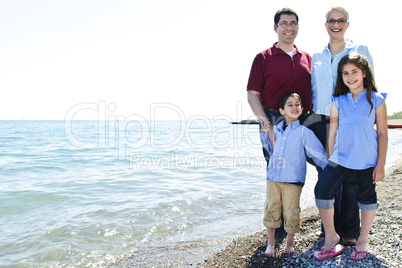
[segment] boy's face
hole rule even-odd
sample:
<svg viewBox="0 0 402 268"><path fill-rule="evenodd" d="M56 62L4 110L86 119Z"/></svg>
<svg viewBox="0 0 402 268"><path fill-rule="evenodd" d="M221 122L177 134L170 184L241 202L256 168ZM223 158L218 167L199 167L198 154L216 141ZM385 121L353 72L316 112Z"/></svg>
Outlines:
<svg viewBox="0 0 402 268"><path fill-rule="evenodd" d="M295 121L299 118L303 111L303 106L302 108L301 103L298 98L291 96L287 99L287 100L285 104L284 109L280 108L279 110L282 115L284 115L287 122L288 123Z"/></svg>

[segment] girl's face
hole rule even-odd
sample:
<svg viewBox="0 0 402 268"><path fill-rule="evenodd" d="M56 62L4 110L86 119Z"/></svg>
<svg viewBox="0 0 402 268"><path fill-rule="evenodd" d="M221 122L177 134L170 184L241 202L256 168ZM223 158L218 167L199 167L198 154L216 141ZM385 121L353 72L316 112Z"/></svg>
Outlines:
<svg viewBox="0 0 402 268"><path fill-rule="evenodd" d="M364 91L364 79L366 75L366 73L364 72L355 65L351 63L347 63L349 64L344 65L342 69L342 76L344 84L348 87L350 92L353 93L358 93Z"/></svg>

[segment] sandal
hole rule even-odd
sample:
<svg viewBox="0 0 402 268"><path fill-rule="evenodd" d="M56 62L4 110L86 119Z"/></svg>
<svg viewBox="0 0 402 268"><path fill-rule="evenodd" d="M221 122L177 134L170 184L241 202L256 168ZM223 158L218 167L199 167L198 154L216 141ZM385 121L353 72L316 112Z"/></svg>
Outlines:
<svg viewBox="0 0 402 268"><path fill-rule="evenodd" d="M325 250L324 247L319 251L314 252L314 257L316 260L323 261L330 259L337 255L338 255L344 251L344 247L341 245L335 245L337 246L333 246L331 250ZM321 256L326 254L327 254L328 254L327 256L323 257Z"/></svg>
<svg viewBox="0 0 402 268"><path fill-rule="evenodd" d="M365 260L365 259L367 255L367 251L357 251L356 247L354 247L353 250L354 252L351 254L351 259L355 261L360 261ZM365 257L361 257L359 258L355 256L358 255L359 254L363 254L364 256ZM352 256L353 253L354 253L355 257Z"/></svg>

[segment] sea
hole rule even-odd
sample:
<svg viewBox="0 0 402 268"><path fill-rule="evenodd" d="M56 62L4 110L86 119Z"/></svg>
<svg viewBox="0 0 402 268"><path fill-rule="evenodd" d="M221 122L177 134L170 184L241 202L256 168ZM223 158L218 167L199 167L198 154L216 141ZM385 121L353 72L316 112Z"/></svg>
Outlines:
<svg viewBox="0 0 402 268"><path fill-rule="evenodd" d="M96 120L26 121L0 121L0 267L117 267L129 259L135 267L147 267L157 252L161 256L168 254L174 257L185 246L196 248L228 244L233 238L264 229L262 219L265 196L265 179L266 163L262 155L257 125L231 124L230 120L224 117L211 119L200 117L189 120L161 121L151 121L131 119ZM402 150L402 130L393 128L389 133L387 167L398 159ZM302 209L314 204L313 191L318 176L313 166L308 165L306 184L303 189L301 203Z"/></svg>

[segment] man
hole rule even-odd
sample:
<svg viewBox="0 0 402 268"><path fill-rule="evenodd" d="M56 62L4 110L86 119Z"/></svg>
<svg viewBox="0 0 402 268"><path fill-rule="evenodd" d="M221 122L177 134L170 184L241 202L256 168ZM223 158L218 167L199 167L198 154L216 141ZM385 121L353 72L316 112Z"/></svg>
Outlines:
<svg viewBox="0 0 402 268"><path fill-rule="evenodd" d="M248 101L253 112L259 121L266 123L276 124L279 116L279 100L285 93L292 92L298 93L301 97L306 111L312 110L311 97L311 56L305 52L301 51L294 45L294 41L297 35L299 27L298 22L298 15L292 9L286 8L280 10L275 14L274 21L275 22L274 29L278 36L278 41L270 48L261 52L255 57L251 70L247 86L248 96ZM270 142L274 145L274 134L271 126L269 132Z"/></svg>
<svg viewBox="0 0 402 268"><path fill-rule="evenodd" d="M274 30L277 34L278 40L273 46L259 53L255 58L251 69L247 87L248 101L253 112L260 122L268 125L268 138L273 147L275 144L275 134L272 126L280 122L283 118L279 112L279 99L286 93L294 92L299 94L304 104L305 112L311 111L312 107L311 98L311 58L309 54L298 49L294 44L299 28L298 21L299 19L297 14L293 9L285 8L276 12L274 19ZM286 235L282 227L277 230L277 234ZM269 160L269 154L263 149L264 155L268 164ZM303 123L303 115L299 120Z"/></svg>

